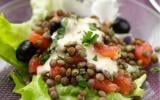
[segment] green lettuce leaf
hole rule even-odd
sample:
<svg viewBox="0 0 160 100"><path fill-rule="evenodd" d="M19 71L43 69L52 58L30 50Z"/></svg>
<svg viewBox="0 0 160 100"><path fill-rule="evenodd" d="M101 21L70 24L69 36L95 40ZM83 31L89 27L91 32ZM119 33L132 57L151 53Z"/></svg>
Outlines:
<svg viewBox="0 0 160 100"><path fill-rule="evenodd" d="M10 22L2 15L0 15L0 47L0 58L1 58L9 63L13 65L17 68L23 69L24 66L26 66L25 64L21 62L16 59L16 50L19 45L22 41L26 40L28 36L32 29L32 28L37 21L42 20L51 12L52 3L50 2L53 0L48 0L46 3L46 0L42 0L38 2L36 1L38 0L31 0L31 4L33 12L32 18L29 20L23 23L15 24Z"/></svg>
<svg viewBox="0 0 160 100"><path fill-rule="evenodd" d="M28 34L31 30L31 25L29 23L15 24L10 23L7 19L6 20L2 14L0 17L0 37L2 42L9 45L10 46L15 49L16 49L21 42L27 38Z"/></svg>
<svg viewBox="0 0 160 100"><path fill-rule="evenodd" d="M58 92L59 96L59 100L77 100L77 97L81 89L80 87L70 86L72 85L69 86L57 85L56 88ZM93 90L86 88L85 91L87 92L86 99L87 100L98 100L99 98L97 95L96 91L94 90Z"/></svg>
<svg viewBox="0 0 160 100"><path fill-rule="evenodd" d="M11 71L10 74L10 75L13 80L15 84L15 86L13 92L18 93L20 92L18 91L26 85L22 82L22 80L15 72Z"/></svg>
<svg viewBox="0 0 160 100"><path fill-rule="evenodd" d="M145 74L143 75L139 78L134 81L136 85L136 88L131 95L132 96L138 96L142 97L144 94L144 89L141 88L141 87L145 81L147 77L147 75Z"/></svg>
<svg viewBox="0 0 160 100"><path fill-rule="evenodd" d="M37 75L38 76L33 76L33 78L31 82L29 84L22 88L18 90L18 93L22 94L21 95L21 99L19 100L51 100L51 99L48 93L48 89L47 86L43 80L42 77Z"/></svg>
<svg viewBox="0 0 160 100"><path fill-rule="evenodd" d="M124 96L119 93L111 93L106 96L106 100L130 100L132 99Z"/></svg>

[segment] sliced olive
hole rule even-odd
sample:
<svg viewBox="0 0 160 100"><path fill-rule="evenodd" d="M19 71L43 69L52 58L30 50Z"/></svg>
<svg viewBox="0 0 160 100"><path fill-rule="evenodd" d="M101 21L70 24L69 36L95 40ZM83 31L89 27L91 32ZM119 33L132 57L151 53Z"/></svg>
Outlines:
<svg viewBox="0 0 160 100"><path fill-rule="evenodd" d="M61 27L61 23L59 22L53 22L53 20L50 24L50 34L52 35L57 29Z"/></svg>
<svg viewBox="0 0 160 100"><path fill-rule="evenodd" d="M35 53L36 53L37 49L29 40L26 40L22 42L19 46L16 51L16 55L17 59L23 62L28 62Z"/></svg>
<svg viewBox="0 0 160 100"><path fill-rule="evenodd" d="M130 26L129 22L126 20L122 18L119 17L113 22L112 27L115 33L123 34L124 33L129 33L131 27Z"/></svg>

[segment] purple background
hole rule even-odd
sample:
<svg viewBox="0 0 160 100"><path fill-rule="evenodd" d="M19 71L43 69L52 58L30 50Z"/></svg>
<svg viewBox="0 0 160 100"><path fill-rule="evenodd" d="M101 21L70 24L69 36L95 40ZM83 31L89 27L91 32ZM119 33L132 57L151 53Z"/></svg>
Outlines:
<svg viewBox="0 0 160 100"><path fill-rule="evenodd" d="M143 3L151 7L152 7L148 0L136 0ZM0 7L6 3L11 1L15 1L13 0L0 0ZM158 0L157 1L160 5L160 0Z"/></svg>

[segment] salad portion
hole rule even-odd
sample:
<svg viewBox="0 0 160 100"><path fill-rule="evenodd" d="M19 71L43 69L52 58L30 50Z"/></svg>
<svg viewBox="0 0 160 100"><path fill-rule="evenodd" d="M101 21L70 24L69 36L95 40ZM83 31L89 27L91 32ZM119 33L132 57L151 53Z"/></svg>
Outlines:
<svg viewBox="0 0 160 100"><path fill-rule="evenodd" d="M67 13L60 10L53 13L44 20L37 22L27 40L23 41L19 46L16 51L16 56L19 61L28 63L28 71L31 76L33 76L33 81L36 76L33 75L41 76L47 85L50 97L54 100L58 99L62 100L66 98L62 96L68 96L67 91L63 95L62 91L66 89L71 88L76 89L70 91L74 98L78 100L94 100L89 96L90 92L88 91L94 91L94 95L101 100L109 100L106 98L112 98L113 93L122 97L128 99L134 98L134 96L139 96L140 98L143 94L143 90L139 88L141 85L135 83L140 79L144 80L139 84L142 84L146 78L145 68L150 65L157 62L158 60L156 56L153 52L151 45L147 42L141 39L126 37L131 39L127 41L119 36L118 37L114 34L118 33L120 34L129 33L130 29L130 25L126 20L121 18L117 18L113 23L105 22L100 24L98 17L94 16L83 18L75 14L71 13ZM31 82L29 85L33 83Z"/></svg>
<svg viewBox="0 0 160 100"><path fill-rule="evenodd" d="M45 1L41 0L40 10L36 10L39 6L35 6L36 9L33 9L33 16L30 21L22 24L11 24L2 16L0 16L0 39L0 46L4 48L0 50L0 57L12 64L17 68L16 72L11 71L10 74L15 84L14 92L21 95L21 100L138 100L142 98L145 90L141 87L146 80L147 76L146 69L153 64L157 64L158 60L157 56L152 47L148 42L141 39L132 37L130 33L131 26L130 26L129 22L122 18L118 17L112 22L107 21L101 22L98 16L82 17L73 13L60 10L57 10L53 12L50 11L51 3L46 3ZM45 6L41 8L43 1ZM44 14L40 13L44 9ZM31 2L35 4L34 0ZM11 33L8 35L5 33ZM39 18L40 16L44 18Z"/></svg>

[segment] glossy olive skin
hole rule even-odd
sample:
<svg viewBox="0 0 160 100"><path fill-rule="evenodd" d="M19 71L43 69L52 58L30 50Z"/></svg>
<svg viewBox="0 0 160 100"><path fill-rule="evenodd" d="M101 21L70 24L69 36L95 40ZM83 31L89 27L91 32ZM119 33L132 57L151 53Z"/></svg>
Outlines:
<svg viewBox="0 0 160 100"><path fill-rule="evenodd" d="M53 22L53 20L50 24L50 34L52 35L57 29L61 27L61 23L59 22Z"/></svg>
<svg viewBox="0 0 160 100"><path fill-rule="evenodd" d="M28 62L35 53L36 55L37 49L29 40L26 40L22 42L19 46L16 51L16 58L20 61L24 62Z"/></svg>
<svg viewBox="0 0 160 100"><path fill-rule="evenodd" d="M118 17L119 18L115 18L117 19L113 22L112 27L114 32L118 34L120 34L129 33L129 32L131 28L131 27L128 21L122 18Z"/></svg>

